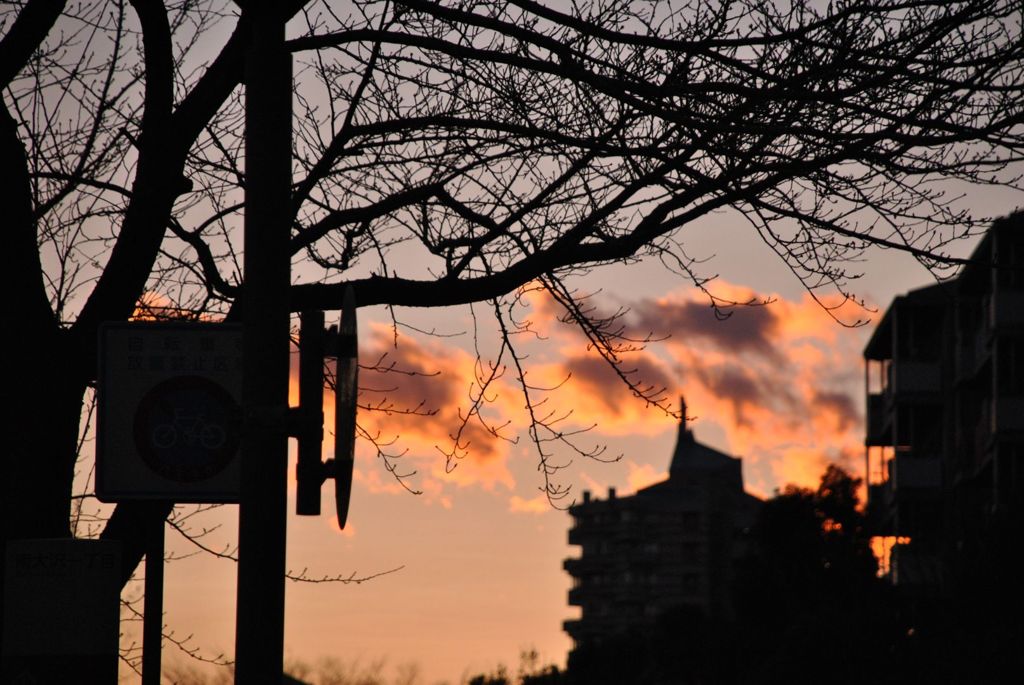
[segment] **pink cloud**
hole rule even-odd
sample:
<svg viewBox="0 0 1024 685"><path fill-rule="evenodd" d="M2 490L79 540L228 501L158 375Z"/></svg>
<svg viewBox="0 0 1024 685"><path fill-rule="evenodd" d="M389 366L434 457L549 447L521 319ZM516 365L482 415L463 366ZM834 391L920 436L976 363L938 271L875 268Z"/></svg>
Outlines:
<svg viewBox="0 0 1024 685"><path fill-rule="evenodd" d="M469 393L473 387L475 359L464 350L432 340L422 342L411 336L402 336L395 347L390 331L382 326L372 326L369 343L361 354L359 426L382 444L385 452L402 454L402 470L417 472L415 487L422 490L430 483L449 484L461 487L477 485L490 489L499 486L511 489L515 484L506 462L510 455L509 443L494 437L481 420L473 418L463 423L470 404ZM444 453L452 451L457 434L459 459L446 461Z"/></svg>
<svg viewBox="0 0 1024 685"><path fill-rule="evenodd" d="M809 295L793 300L773 295L771 305L733 308L730 318L718 320L702 293L687 288L656 299L631 302L631 310L618 319L632 337L650 337L656 340L625 357L624 368L636 369L636 377L674 393L678 387L686 396L689 414L701 417L693 424L699 435L702 421L713 423L724 431L729 448L747 461L750 487L764 494L790 481L806 485L816 483L825 464L861 447L863 438L860 405L860 353L866 331L842 328ZM572 370L573 376L562 390L559 402L573 407L575 422L597 424L597 431L608 434L643 433L664 429L664 414L642 411L642 404L630 399L622 383L593 352L586 356L586 340L567 328L562 349L567 353L564 367L552 366L546 377ZM750 289L718 282L716 293L742 303L753 298ZM543 311L550 315L559 309L548 303Z"/></svg>
<svg viewBox="0 0 1024 685"><path fill-rule="evenodd" d="M866 332L842 328L809 296L790 300L775 295L772 305L734 308L728 320L717 320L704 295L688 288L658 298L638 301L618 319L629 336L655 338L639 349L621 354L621 369L639 385L661 391L666 401L684 393L699 438L706 425L722 447L745 459L750 489L765 494L789 481L814 485L827 461L843 460L862 449L860 353ZM515 438L525 438L529 425L523 394L510 368L492 384L479 415L465 419L487 370L472 353L456 346L460 341L402 336L395 347L390 327L370 324L362 356L361 388L359 425L382 442L397 441L387 450L403 454L402 469L418 472L412 484L434 501L450 501L450 488L478 487L508 494L511 511L532 511L544 498L518 494L510 463ZM582 440L600 444L602 436L657 436L672 428L664 412L632 397L625 385L576 328L555 322L562 309L546 296L533 291L523 299L534 328L550 336L548 340L517 339L533 400L544 414L566 417L553 429L568 431L594 427ZM384 469L368 467L360 477L363 486L380 493L402 491ZM638 463L629 465L629 487L636 489L659 478L650 466ZM751 290L721 282L716 292L740 302L751 299ZM360 440L360 459L374 461L377 454L367 440ZM605 304L598 296L592 303L598 310Z"/></svg>

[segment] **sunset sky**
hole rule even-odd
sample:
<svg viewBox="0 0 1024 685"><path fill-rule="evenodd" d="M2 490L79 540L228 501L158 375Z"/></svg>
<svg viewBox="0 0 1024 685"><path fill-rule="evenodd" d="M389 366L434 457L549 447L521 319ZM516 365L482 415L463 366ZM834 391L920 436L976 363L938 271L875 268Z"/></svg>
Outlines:
<svg viewBox="0 0 1024 685"><path fill-rule="evenodd" d="M360 310L361 360L366 365L386 354L385 363L426 376L362 373L363 402L437 410L429 417L363 412L359 423L407 454L396 463L418 495L409 494L384 468L365 439L358 442L356 474L348 527L339 533L331 515L333 487L324 487L324 516L289 519L289 567L295 575L376 577L361 583L290 583L287 588L286 657L312 663L325 656L366 665L384 658L389 673L401 664L416 663L425 683L454 682L504 663L515 669L520 649L536 648L545 662L563 663L570 644L560 625L577 611L565 605L569 581L560 563L579 552L565 543L570 517L547 502L536 456L528 441L522 398L511 369L492 387L486 416L509 440L495 439L479 428L468 430L469 453L448 470L445 455L460 410L468 408L475 362L472 312L467 308L445 311L396 311L401 322L442 335L429 337L400 327L397 348L389 314L381 308ZM859 473L863 462L863 369L859 354L873 326L846 328L832 319L735 214L724 212L680 233L693 257L712 258L703 271L720 275L710 286L715 295L734 299L769 298L769 306L737 308L728 320L716 320L705 295L654 263L606 267L576 281L602 313L629 308L621 321L630 332L659 339L627 358L643 382L665 388L674 406L683 393L697 439L742 458L747 490L762 497L786 483L814 484L828 462L837 462ZM572 490L563 507L586 488L603 497L610 485L625 494L664 478L677 429L677 420L636 400L591 351L578 331L557 321L558 306L537 291L526 296L516 315L530 319L537 337L520 341L531 385L561 387L545 395L552 411L572 411L562 430L595 427L578 438L581 447L604 446L603 463L554 447L554 460L568 465L557 478ZM168 627L207 657L233 653L236 564L201 552L169 528L166 549L177 559L166 566L165 612ZM871 253L855 292L877 311L841 309L843 321L878 317L894 295L930 282L929 274L906 255ZM190 521L191 530L212 529L202 543L216 550L231 549L237 538L235 506L226 506ZM476 307L477 344L486 360L498 349L486 307ZM1011 211L1021 200L1008 192L972 198L972 203L997 216ZM165 664L188 663L174 645L165 645ZM126 641L141 640L141 630L129 627Z"/></svg>
<svg viewBox="0 0 1024 685"><path fill-rule="evenodd" d="M570 580L561 563L580 552L567 544L568 508L586 489L602 499L613 486L622 496L666 478L679 419L634 397L576 327L559 322L563 310L542 291L532 288L516 302L510 316L530 324L512 338L536 409L561 419L555 429L573 437L579 452L555 442L545 443L556 484L569 490L566 498L549 502L513 357L507 352L487 392L481 419L468 422L453 456L453 433L473 402L501 344L490 303L443 310L360 308L360 403L359 426L393 457L386 464L366 437L357 440L354 483L347 528L339 530L333 516L333 484L323 487L322 517L297 517L291 500L288 522L288 569L299 580L287 584L285 660L313 664L328 657L362 668L383 661L387 676L411 664L419 671L418 685L454 684L504 663L514 674L522 650L537 649L542 663L564 664L571 643L560 626L579 612L566 604ZM819 291L816 300L741 215L727 207L682 228L674 235L715 297L758 304L732 308L724 319L713 311L708 295L655 260L601 267L568 282L602 316L623 312L619 320L628 336L650 341L622 358L638 384L657 388L674 411L682 396L697 440L742 459L746 490L763 498L789 483L812 487L830 462L863 476L864 389L863 346L892 297L935 280L909 255L873 250L849 269L864 274L849 285L865 306L843 305L834 293ZM227 505L195 512L195 505L179 507L176 519L193 540L171 525L167 526L164 619L172 638L163 647L165 669L233 659L235 629L237 506ZM980 216L1002 217L1024 204L1022 193L991 187L955 201ZM92 492L94 425L89 422L75 492ZM396 244L388 255L388 269L407 278L424 277L431 265L403 260L404 245ZM196 43L195 67L212 58L230 27L225 21ZM75 533L96 535L111 508L85 496L75 501L97 516ZM100 268L110 243L103 239L82 241L82 261ZM137 650L142 640L141 622L124 620L122 648ZM297 263L291 276L294 283L318 281L324 273ZM376 267L370 258L333 279L363 277ZM128 601L140 598L143 584L137 579L123 593ZM44 271L60 273L51 251L43 250ZM332 457L333 439L326 435L323 457ZM135 173L133 157L125 158L126 179ZM181 306L154 293L154 305ZM123 683L140 679L122 666ZM327 405L326 427L333 427L333 407ZM955 249L965 256L974 245L966 242ZM338 312L327 312L327 324L337 323ZM188 211L206 212L205 199Z"/></svg>

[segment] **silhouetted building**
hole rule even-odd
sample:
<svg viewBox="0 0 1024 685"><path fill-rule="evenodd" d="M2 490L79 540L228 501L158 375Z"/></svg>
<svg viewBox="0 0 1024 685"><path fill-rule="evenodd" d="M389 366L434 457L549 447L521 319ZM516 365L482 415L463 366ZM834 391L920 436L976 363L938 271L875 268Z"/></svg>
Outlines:
<svg viewBox="0 0 1024 685"><path fill-rule="evenodd" d="M568 543L582 547L581 557L564 560L564 568L573 578L568 604L581 607L581 618L564 621L564 628L577 647L599 643L604 638L623 634L632 629L651 626L667 610L683 606L697 607L713 617L730 616L733 563L742 553L744 533L752 525L760 500L744 492L740 460L697 442L683 418L667 480L642 489L632 496L617 497L614 488L609 488L607 499L597 499L584 492L583 501L569 508L573 521Z"/></svg>
<svg viewBox="0 0 1024 685"><path fill-rule="evenodd" d="M1024 491L1024 228L1024 214L995 222L957 278L896 297L866 346L867 404L866 458L869 520L875 533L892 542L888 573L894 583L932 593L943 590L963 554L1002 516L1022 506Z"/></svg>

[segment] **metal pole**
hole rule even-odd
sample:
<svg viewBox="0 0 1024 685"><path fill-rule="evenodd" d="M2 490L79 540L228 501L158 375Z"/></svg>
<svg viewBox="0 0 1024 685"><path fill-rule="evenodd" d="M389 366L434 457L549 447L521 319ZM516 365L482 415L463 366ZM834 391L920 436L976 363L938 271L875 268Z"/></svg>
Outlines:
<svg viewBox="0 0 1024 685"><path fill-rule="evenodd" d="M160 518L153 526L148 536L145 562L143 639L142 685L159 685L161 676L162 618L163 612L164 564L164 546L165 538L164 519Z"/></svg>
<svg viewBox="0 0 1024 685"><path fill-rule="evenodd" d="M265 0L245 3L246 14L252 21L252 40L245 64L246 152L244 289L243 293L243 400L245 427L242 443L236 636L236 683L280 685L283 669L285 552L287 500L287 432L285 424L289 369L289 324L288 289L290 284L289 217L291 174L291 61L284 44L284 3Z"/></svg>

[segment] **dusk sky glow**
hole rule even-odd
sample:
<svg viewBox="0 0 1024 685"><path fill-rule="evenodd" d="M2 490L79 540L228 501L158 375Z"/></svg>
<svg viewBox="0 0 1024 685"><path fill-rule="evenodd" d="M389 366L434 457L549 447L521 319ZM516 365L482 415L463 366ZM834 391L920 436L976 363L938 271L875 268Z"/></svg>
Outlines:
<svg viewBox="0 0 1024 685"><path fill-rule="evenodd" d="M432 338L400 326L397 348L388 312L375 308L360 310L362 364L378 360L425 376L362 373L363 402L437 410L430 416L362 412L360 427L395 439L394 451L409 450L396 463L418 495L409 494L382 466L365 440L358 441L355 482L348 528L339 533L331 515L333 488L324 486L324 515L318 518L289 517L289 570L310 577L384 575L359 583L288 583L285 654L310 664L326 656L365 665L384 659L386 672L413 662L429 683L450 682L504 664L515 666L521 649L535 647L546 661L562 664L570 644L560 625L577 611L565 603L570 580L560 563L579 552L565 543L570 517L548 503L524 426L523 404L511 369L492 386L486 416L510 440L494 439L478 426L466 433L472 445L449 473L445 457L460 410L468 406L475 361L470 311L397 310L398 321L446 335ZM582 279L580 287L595 290L594 305L604 309L629 308L621 321L632 331L658 339L627 358L642 380L665 387L674 407L684 393L697 439L743 459L747 490L764 498L786 483L813 485L828 462L837 462L860 474L863 462L863 370L860 352L873 327L845 328L832 319L758 242L739 242L743 227L719 217L694 229L693 248L716 256L707 269L723 275L710 286L715 295L738 300L772 298L768 306L735 308L729 320L716 320L704 294L652 264L608 267ZM527 294L517 315L531 319L537 338L521 341L532 384L561 387L547 394L551 410L573 412L563 425L567 430L596 426L579 438L582 446L604 445L607 464L554 449L555 458L572 464L558 475L573 490L563 506L587 488L602 498L610 485L625 495L665 477L678 423L657 408L645 408L591 351L576 330L557 321L558 306L537 292ZM168 555L188 557L167 563L166 625L206 656L230 655L233 648L235 564L200 552L175 532L168 532ZM863 295L876 311L850 311L848 316L877 318L892 296L931 281L926 271L906 256L878 252L864 264ZM201 515L192 525L215 529L203 543L219 551L234 548L237 522L235 506L229 505ZM478 344L487 356L490 320L477 307ZM164 645L167 663L190 663L176 648ZM997 195L1006 210L1013 210L1012 196ZM334 421L328 392L326 425ZM126 640L140 639L129 627ZM334 447L328 435L325 454Z"/></svg>
<svg viewBox="0 0 1024 685"><path fill-rule="evenodd" d="M68 3L8 79L4 135L24 196L16 276L28 295L15 301L31 335L16 382L30 400L20 406L6 499L9 538L65 537L70 493L73 538L98 538L116 506L96 500L96 395L112 397L108 357L95 364L94 333L133 318L244 321L246 348L223 354L248 382L239 408L224 389L218 442L195 453L231 456L239 438L253 455L266 446L270 456L245 462L245 533L273 531L279 508L249 506L279 496L285 429L304 424L283 406L287 311L303 309L382 302L358 309L359 405L353 484L347 528L335 522L334 483L324 483L320 517L295 515L296 442L289 441L285 665L334 659L356 670L380 664L384 674L418 673L407 685L458 685L503 663L514 674L522 652L536 649L541 664L565 665L571 642L561 625L581 612L567 604L570 506L584 496L628 495L666 478L682 412L697 441L740 459L746 492L766 499L789 484L814 487L829 464L865 477L865 344L894 296L956 274L951 264L929 273L927 252L966 258L983 231L959 213L995 220L1024 206L1021 184L1020 140L1018 67L999 64L1000 49L1019 37L1019 7L974 24L920 22L925 47L948 27L952 66L931 69L932 52L902 57L917 4L856 8L794 30L827 3L722 3L720 28L708 28L716 3L573 3L571 22L529 3L308 2L286 25L276 4L212 3ZM235 655L238 505L178 505L166 525L163 670L227 671ZM123 543L121 584L171 504L163 501L121 507L103 538ZM128 459L164 446L154 437L191 413L191 443L210 412L190 396L155 427L118 409ZM144 572L140 563L122 599L120 683L139 683ZM602 601L583 604L599 616L665 617L647 599L617 613ZM665 489L675 503L718 502L691 478ZM334 393L325 388L323 459L333 458ZM273 607L277 567L267 555L270 580L242 609ZM230 372L210 361L176 356L174 373ZM619 329L626 344L615 369L596 350ZM141 343L123 354L125 378L145 379ZM298 315L293 313L290 403L298 404ZM257 646L280 642L241 632L240 674ZM658 511L650 517L620 518L639 530L681 522ZM678 582L711 556L684 558L672 536ZM170 343L145 363L164 374L177 347ZM726 519L716 512L739 549L747 518ZM641 580L590 571L604 589ZM0 14L0 27L9 28L29 4L16 3ZM976 93L960 82L990 60ZM101 455L110 465L110 423L104 423ZM872 561L864 551L859 568L872 585ZM172 462L178 475L206 467ZM970 229L973 237L953 243L951 233ZM291 87L292 146L286 137ZM127 498L157 498L141 487Z"/></svg>

